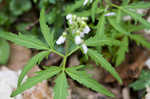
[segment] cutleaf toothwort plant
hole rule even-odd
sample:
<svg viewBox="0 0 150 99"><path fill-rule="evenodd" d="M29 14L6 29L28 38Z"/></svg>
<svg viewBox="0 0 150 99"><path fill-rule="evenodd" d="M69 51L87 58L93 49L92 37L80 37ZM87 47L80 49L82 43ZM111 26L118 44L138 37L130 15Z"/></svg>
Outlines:
<svg viewBox="0 0 150 99"><path fill-rule="evenodd" d="M4 39L9 40L17 44L30 48L36 49L41 51L37 55L33 56L23 69L18 81L18 85L17 89L13 92L11 96L15 96L28 89L40 82L44 80L49 79L56 76L55 84L54 89L54 99L65 99L68 95L68 88L69 88L67 80L67 75L74 80L87 87L95 91L106 95L114 98L114 95L106 89L89 75L84 69L86 66L82 64L78 66L68 67L66 63L69 56L70 56L77 51L81 51L85 56L89 56L89 58L93 60L96 64L101 66L113 76L117 79L120 84L122 81L118 74L115 70L113 66L103 57L103 53L104 47L108 49L108 53L112 55L112 62L115 62L117 67L124 59L126 52L128 52L128 45L130 40L134 40L136 43L141 45L147 48L150 48L150 43L145 40L142 36L137 34L133 34L133 32L143 29L150 29L150 24L146 20L142 18L143 14L139 14L135 11L140 8L150 8L150 3L140 2L136 2L130 3L130 0L123 0L122 4L118 5L114 4L108 0L104 0L105 3L103 4L102 0L76 0L74 4L67 4L63 15L66 15L67 26L62 34L55 40L54 32L56 35L56 32L47 25L47 21L45 11L44 9L41 10L40 15L40 25L41 31L45 40L45 42L34 37L30 36L24 35L20 33L17 36L16 34L2 31L0 31L0 37ZM40 63L43 59L49 57L47 56L52 53L56 53L63 58L62 63L58 66L53 66L47 67L43 70L36 72L36 76L27 79L26 82L22 82L22 81L29 70L31 70L35 65ZM131 17L131 20L124 21L123 18L127 16Z"/></svg>

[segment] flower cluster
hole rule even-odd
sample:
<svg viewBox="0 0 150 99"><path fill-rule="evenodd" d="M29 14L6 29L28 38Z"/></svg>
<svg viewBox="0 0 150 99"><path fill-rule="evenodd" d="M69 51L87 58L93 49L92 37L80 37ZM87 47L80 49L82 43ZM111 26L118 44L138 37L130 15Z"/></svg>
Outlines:
<svg viewBox="0 0 150 99"><path fill-rule="evenodd" d="M90 1L91 4L93 1L94 0L84 0L83 6L84 4L84 6Z"/></svg>
<svg viewBox="0 0 150 99"><path fill-rule="evenodd" d="M75 15L69 14L66 16L67 22L68 20L69 29L72 35L73 35L74 41L76 45L81 45L83 50L85 54L87 53L88 49L85 43L84 42L83 37L91 31L89 27L86 22L88 19L87 17L79 17ZM57 45L63 44L65 42L67 33L65 31L58 39L56 42Z"/></svg>

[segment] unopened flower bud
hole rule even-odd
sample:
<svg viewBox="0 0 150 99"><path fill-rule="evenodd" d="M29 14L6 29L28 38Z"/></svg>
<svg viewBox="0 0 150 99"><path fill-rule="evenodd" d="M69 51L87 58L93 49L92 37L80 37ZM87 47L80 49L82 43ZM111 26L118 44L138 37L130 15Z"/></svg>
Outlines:
<svg viewBox="0 0 150 99"><path fill-rule="evenodd" d="M86 54L88 50L88 46L87 48L86 44L83 43L82 46L84 54Z"/></svg>

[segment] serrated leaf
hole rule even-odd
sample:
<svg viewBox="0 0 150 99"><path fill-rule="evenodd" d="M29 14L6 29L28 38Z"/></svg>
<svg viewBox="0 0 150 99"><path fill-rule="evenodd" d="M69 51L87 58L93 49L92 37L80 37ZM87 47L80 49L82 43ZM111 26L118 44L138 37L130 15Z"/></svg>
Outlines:
<svg viewBox="0 0 150 99"><path fill-rule="evenodd" d="M139 45L141 45L149 49L150 49L150 42L147 41L144 37L145 36L134 34L130 35L129 37L133 40Z"/></svg>
<svg viewBox="0 0 150 99"><path fill-rule="evenodd" d="M138 14L134 11L128 9L128 7L123 7L125 8L121 8L124 12L131 16L132 18L138 21L144 25L145 25L146 28L150 28L150 23L144 19L143 20L142 15Z"/></svg>
<svg viewBox="0 0 150 99"><path fill-rule="evenodd" d="M142 71L139 78L137 78L139 79L129 85L129 87L131 87L135 90L140 90L146 88L148 86L150 86L150 77L149 79L150 71L148 70L142 70Z"/></svg>
<svg viewBox="0 0 150 99"><path fill-rule="evenodd" d="M94 47L100 46L109 45L110 46L114 45L118 45L121 43L119 41L114 39L108 38L105 37L100 39L96 37L92 37L84 42L87 44L85 45L90 46L96 46Z"/></svg>
<svg viewBox="0 0 150 99"><path fill-rule="evenodd" d="M106 95L109 96L114 97L114 95L106 89L95 80L91 78L89 74L88 74L84 71L77 71L73 69L67 68L67 70L66 71L69 76L74 80L75 80L80 83L89 88L90 88L95 91Z"/></svg>
<svg viewBox="0 0 150 99"><path fill-rule="evenodd" d="M96 51L91 49L88 49L88 53L87 53L91 58L91 59L97 63L98 64L99 64L106 70L110 73L117 79L119 83L122 83L122 81L117 72L116 71L109 62L105 59L104 58L103 56Z"/></svg>
<svg viewBox="0 0 150 99"><path fill-rule="evenodd" d="M60 68L58 67L53 67L55 66L51 67L47 70L44 70L42 73L38 74L35 76L27 79L26 82L25 82L14 91L11 95L13 97L25 91L25 90L30 88L38 83L44 81L42 80L47 80L49 78L53 77L55 75L60 72Z"/></svg>
<svg viewBox="0 0 150 99"><path fill-rule="evenodd" d="M93 4L92 3L91 13L92 21L95 22L95 15L98 7L98 3L102 1L100 0L95 0Z"/></svg>
<svg viewBox="0 0 150 99"><path fill-rule="evenodd" d="M55 81L54 92L54 99L67 99L68 93L68 85L65 73L63 72L59 75L58 76Z"/></svg>
<svg viewBox="0 0 150 99"><path fill-rule="evenodd" d="M40 13L40 20L39 18L40 23L40 27L43 35L49 46L52 48L54 47L53 34L54 33L50 33L50 29L46 23L46 18L44 17L46 17L44 8L43 8Z"/></svg>
<svg viewBox="0 0 150 99"><path fill-rule="evenodd" d="M9 40L19 45L24 46L28 48L33 48L41 50L45 50L50 49L46 46L48 45L46 45L41 41L35 38L33 38L30 36L22 35L21 33L18 35L8 32L0 31L0 37L4 39Z"/></svg>
<svg viewBox="0 0 150 99"><path fill-rule="evenodd" d="M67 6L65 10L66 12L66 14L74 12L75 10L83 6L83 4L84 0L76 0L74 4L71 4Z"/></svg>
<svg viewBox="0 0 150 99"><path fill-rule="evenodd" d="M135 90L140 90L145 88L147 83L146 80L137 80L137 81L129 85L131 86L128 87L131 87ZM149 83L150 83L150 82L149 81Z"/></svg>
<svg viewBox="0 0 150 99"><path fill-rule="evenodd" d="M29 61L24 67L19 77L18 82L18 86L20 86L22 81L24 77L27 73L28 71L32 69L35 65L40 63L44 58L45 57L51 52L47 51L44 51L42 52L41 52L36 55L29 60Z"/></svg>
<svg viewBox="0 0 150 99"><path fill-rule="evenodd" d="M96 37L101 38L103 38L105 34L104 35L105 23L106 22L104 14L101 16L100 16L98 24L96 27L97 29L96 33Z"/></svg>
<svg viewBox="0 0 150 99"><path fill-rule="evenodd" d="M116 54L117 54L116 62L116 66L120 65L123 61L124 61L126 52L128 52L128 37L125 36L121 42L120 45L119 49Z"/></svg>
<svg viewBox="0 0 150 99"><path fill-rule="evenodd" d="M119 9L118 8L116 20L118 24L121 22L122 14L121 10Z"/></svg>
<svg viewBox="0 0 150 99"><path fill-rule="evenodd" d="M128 34L126 35L130 34L130 33L123 29L125 28L121 27L121 25L117 23L116 19L112 17L108 17L109 22L112 26L114 28L119 32L121 33Z"/></svg>
<svg viewBox="0 0 150 99"><path fill-rule="evenodd" d="M136 2L129 5L127 7L135 9L141 8L145 9L146 8L150 8L150 2L139 1L141 2Z"/></svg>

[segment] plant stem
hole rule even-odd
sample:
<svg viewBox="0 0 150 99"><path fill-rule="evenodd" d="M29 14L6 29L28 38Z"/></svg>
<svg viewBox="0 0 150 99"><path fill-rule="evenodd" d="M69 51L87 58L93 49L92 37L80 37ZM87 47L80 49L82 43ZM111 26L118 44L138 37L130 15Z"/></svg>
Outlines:
<svg viewBox="0 0 150 99"><path fill-rule="evenodd" d="M52 49L52 53L53 52L57 54L62 57L65 57L65 55L61 54L63 53L57 52L57 51Z"/></svg>
<svg viewBox="0 0 150 99"><path fill-rule="evenodd" d="M67 56L64 56L62 68L63 71L65 71L65 68L67 60Z"/></svg>
<svg viewBox="0 0 150 99"><path fill-rule="evenodd" d="M71 55L73 53L79 49L80 49L80 46L77 47L65 56L67 56L67 57Z"/></svg>

